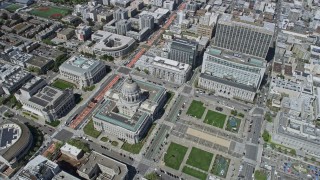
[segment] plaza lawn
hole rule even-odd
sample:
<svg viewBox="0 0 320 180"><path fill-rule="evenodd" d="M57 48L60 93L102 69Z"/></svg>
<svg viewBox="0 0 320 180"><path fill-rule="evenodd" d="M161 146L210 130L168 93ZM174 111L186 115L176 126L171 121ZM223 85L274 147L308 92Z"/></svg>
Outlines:
<svg viewBox="0 0 320 180"><path fill-rule="evenodd" d="M96 138L102 133L94 129L94 127L93 120L90 120L87 124L83 129L83 130L85 134L90 136L94 138Z"/></svg>
<svg viewBox="0 0 320 180"><path fill-rule="evenodd" d="M68 88L72 88L76 86L75 85L71 83L60 79L56 79L51 85L54 87L58 88L59 89L64 90Z"/></svg>
<svg viewBox="0 0 320 180"><path fill-rule="evenodd" d="M205 107L204 107L202 102L200 101L193 100L188 110L187 109L187 114L193 117L195 117L199 119L201 118L205 110Z"/></svg>
<svg viewBox="0 0 320 180"><path fill-rule="evenodd" d="M227 174L230 161L231 160L220 155L217 155L214 162L211 172L212 173L215 175L225 178Z"/></svg>
<svg viewBox="0 0 320 180"><path fill-rule="evenodd" d="M58 7L48 6L44 6L42 7L37 7L30 11L29 13L32 15L33 15L44 18L56 19L60 19L65 16L71 13L71 10L66 8Z"/></svg>
<svg viewBox="0 0 320 180"><path fill-rule="evenodd" d="M204 173L189 167L185 166L182 171L183 171L183 173L187 174L201 180L206 180L207 176L208 175Z"/></svg>
<svg viewBox="0 0 320 180"><path fill-rule="evenodd" d="M223 128L225 121L227 116L224 114L210 110L209 109L204 120L204 123L209 124L216 127L221 128Z"/></svg>
<svg viewBox="0 0 320 180"><path fill-rule="evenodd" d="M165 165L174 169L179 170L181 164L183 160L188 149L187 147L177 144L172 142L169 147L164 157L164 159Z"/></svg>
<svg viewBox="0 0 320 180"><path fill-rule="evenodd" d="M137 143L135 144L130 144L126 142L124 142L121 148L122 149L131 153L135 154L139 154L139 153L142 148L144 144L147 140L154 128L156 124L153 124L149 130L147 135L141 140Z"/></svg>
<svg viewBox="0 0 320 180"><path fill-rule="evenodd" d="M194 167L198 168L205 171L208 171L209 167L213 157L213 154L197 148L193 147L190 153L186 163L187 164Z"/></svg>
<svg viewBox="0 0 320 180"><path fill-rule="evenodd" d="M60 123L60 121L58 120L54 120L56 121L50 121L52 122L45 121L45 123L53 127L57 127Z"/></svg>
<svg viewBox="0 0 320 180"><path fill-rule="evenodd" d="M267 180L267 176L266 173L262 172L264 171L257 171L259 170L255 171L254 175L254 179L257 180Z"/></svg>
<svg viewBox="0 0 320 180"><path fill-rule="evenodd" d="M4 9L8 10L8 11L13 13L14 12L18 9L22 7L22 5L16 4L12 4L8 6Z"/></svg>

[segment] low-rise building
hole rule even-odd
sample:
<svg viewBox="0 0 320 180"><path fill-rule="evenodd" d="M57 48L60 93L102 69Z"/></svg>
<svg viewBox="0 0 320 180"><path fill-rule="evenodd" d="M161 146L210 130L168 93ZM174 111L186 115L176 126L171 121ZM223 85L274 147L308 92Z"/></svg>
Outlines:
<svg viewBox="0 0 320 180"><path fill-rule="evenodd" d="M66 41L70 39L74 36L75 32L75 30L70 28L67 28L57 33L57 38L62 40Z"/></svg>
<svg viewBox="0 0 320 180"><path fill-rule="evenodd" d="M191 66L188 64L180 63L180 62L157 56L155 57L143 55L137 62L135 65L138 69L142 71L147 69L151 76L174 83L178 84L182 84L186 82L189 78L191 74Z"/></svg>
<svg viewBox="0 0 320 180"><path fill-rule="evenodd" d="M58 119L66 115L75 105L75 101L73 92L69 89L64 90L60 90L56 88L50 86L46 86L43 88L30 98L26 97L20 97L20 99L19 99L23 106L22 108L35 114L36 114L41 117L46 121L53 121Z"/></svg>
<svg viewBox="0 0 320 180"><path fill-rule="evenodd" d="M39 77L35 76L23 85L15 94L16 99L19 100L20 100L20 97L25 98L30 98L35 94L41 89L47 85L46 81L43 79Z"/></svg>
<svg viewBox="0 0 320 180"><path fill-rule="evenodd" d="M39 155L34 158L35 159L30 160L20 173L17 178L19 180L29 180L40 179L47 180L51 179L61 171L61 170L58 165L54 162L41 155Z"/></svg>
<svg viewBox="0 0 320 180"><path fill-rule="evenodd" d="M59 71L61 78L72 82L77 85L81 88L90 86L100 81L106 74L107 73L105 64L98 60L89 59L81 56L72 56L69 60L65 61L59 68Z"/></svg>
<svg viewBox="0 0 320 180"><path fill-rule="evenodd" d="M15 92L20 89L23 85L24 84L33 77L29 72L22 70L20 66L14 65L16 66L12 66L7 64L1 64L0 62L0 82L5 93L9 95Z"/></svg>
<svg viewBox="0 0 320 180"><path fill-rule="evenodd" d="M80 159L83 155L83 151L80 149L67 143L60 148L61 153L66 155L72 158L76 159Z"/></svg>
<svg viewBox="0 0 320 180"><path fill-rule="evenodd" d="M26 66L27 62L33 58L33 55L26 53L23 52L18 49L13 48L9 50L7 50L5 51L9 61L14 64L26 68Z"/></svg>
<svg viewBox="0 0 320 180"><path fill-rule="evenodd" d="M116 57L127 55L128 53L132 51L136 43L134 39L132 38L116 34L104 31L99 30L92 34L92 40L96 42L98 42L92 46L92 47L95 53L96 54L100 55L107 54Z"/></svg>
<svg viewBox="0 0 320 180"><path fill-rule="evenodd" d="M126 165L120 162L108 157L94 151L93 151L86 160L79 168L77 172L80 176L86 179L107 179L122 180L126 180L128 177L128 169Z"/></svg>
<svg viewBox="0 0 320 180"><path fill-rule="evenodd" d="M26 62L26 65L28 69L36 69L35 72L37 72L39 74L45 74L50 68L53 65L54 61L54 60L46 58L39 56L33 56L33 58Z"/></svg>

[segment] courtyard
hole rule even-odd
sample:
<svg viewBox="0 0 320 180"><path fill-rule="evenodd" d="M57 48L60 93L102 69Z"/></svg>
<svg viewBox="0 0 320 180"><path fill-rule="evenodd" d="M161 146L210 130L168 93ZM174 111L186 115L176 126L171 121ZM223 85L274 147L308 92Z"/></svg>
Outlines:
<svg viewBox="0 0 320 180"><path fill-rule="evenodd" d="M60 79L56 79L51 85L56 88L61 89L59 90L64 90L68 88L74 88L75 86L75 85L71 83Z"/></svg>

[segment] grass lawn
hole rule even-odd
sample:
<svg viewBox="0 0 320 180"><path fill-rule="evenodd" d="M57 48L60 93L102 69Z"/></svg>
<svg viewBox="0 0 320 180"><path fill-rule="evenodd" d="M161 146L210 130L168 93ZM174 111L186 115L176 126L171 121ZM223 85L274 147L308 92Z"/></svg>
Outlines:
<svg viewBox="0 0 320 180"><path fill-rule="evenodd" d="M32 15L38 16L43 18L60 19L65 16L71 13L71 10L66 8L58 7L51 7L53 6L48 7L42 6L44 7L39 7L35 8L29 12Z"/></svg>
<svg viewBox="0 0 320 180"><path fill-rule="evenodd" d="M205 107L204 107L202 102L200 101L193 100L190 106L187 111L187 114L193 117L195 117L199 119L201 118L205 110Z"/></svg>
<svg viewBox="0 0 320 180"><path fill-rule="evenodd" d="M59 79L56 80L51 84L52 86L62 90L64 90L68 88L72 88L76 86L75 85L69 82Z"/></svg>
<svg viewBox="0 0 320 180"><path fill-rule="evenodd" d="M205 171L208 171L209 167L213 157L213 154L197 148L193 147L190 153L186 163L187 164Z"/></svg>
<svg viewBox="0 0 320 180"><path fill-rule="evenodd" d="M257 171L259 170L255 171L254 176L255 180L267 180L267 176L266 173L262 172L264 171Z"/></svg>
<svg viewBox="0 0 320 180"><path fill-rule="evenodd" d="M199 179L202 180L206 180L207 176L208 175L204 173L189 167L185 166L182 171L184 172L182 173L184 173Z"/></svg>
<svg viewBox="0 0 320 180"><path fill-rule="evenodd" d="M188 149L187 147L177 144L172 142L167 150L166 155L165 153L164 159L165 165L172 168L177 170L179 169L182 162Z"/></svg>
<svg viewBox="0 0 320 180"><path fill-rule="evenodd" d="M60 121L58 120L56 120L51 122L45 121L46 125L47 124L53 127L57 127L60 123Z"/></svg>
<svg viewBox="0 0 320 180"><path fill-rule="evenodd" d="M144 138L139 142L135 144L123 143L122 147L120 148L126 151L130 152L134 154L139 154L139 153L143 146L146 141L153 130L155 126L155 124L153 124L150 129L148 133L145 138Z"/></svg>
<svg viewBox="0 0 320 180"><path fill-rule="evenodd" d="M94 138L96 138L102 133L94 129L94 127L93 120L90 120L87 124L83 129L83 130L85 134L90 136Z"/></svg>
<svg viewBox="0 0 320 180"><path fill-rule="evenodd" d="M108 137L102 137L100 140L104 142L108 142L109 138L108 140Z"/></svg>
<svg viewBox="0 0 320 180"><path fill-rule="evenodd" d="M220 155L217 155L214 162L211 172L212 173L215 175L225 178L227 174L230 161L231 160Z"/></svg>
<svg viewBox="0 0 320 180"><path fill-rule="evenodd" d="M6 8L4 8L10 12L14 12L18 9L22 7L22 5L16 4L12 4L8 6Z"/></svg>
<svg viewBox="0 0 320 180"><path fill-rule="evenodd" d="M225 130L226 129L227 131L236 132L236 134L239 130L239 127L241 123L241 119L233 117L234 116L229 116Z"/></svg>
<svg viewBox="0 0 320 180"><path fill-rule="evenodd" d="M216 127L221 128L223 128L225 121L227 116L224 114L210 110L209 109L204 120L204 123L209 124Z"/></svg>

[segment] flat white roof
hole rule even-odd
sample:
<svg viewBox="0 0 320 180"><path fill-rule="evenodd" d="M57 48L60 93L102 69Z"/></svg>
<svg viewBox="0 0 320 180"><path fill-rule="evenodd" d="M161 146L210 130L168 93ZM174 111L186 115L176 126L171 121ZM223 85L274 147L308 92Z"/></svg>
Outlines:
<svg viewBox="0 0 320 180"><path fill-rule="evenodd" d="M78 148L67 143L59 149L62 151L63 151L67 152L72 155L77 156L81 153L82 150Z"/></svg>

